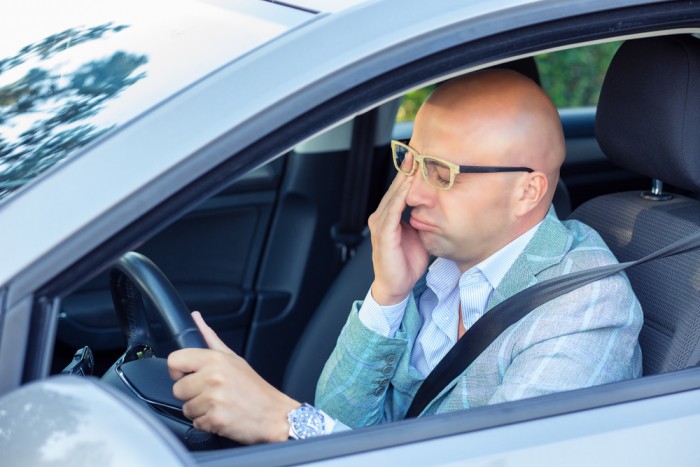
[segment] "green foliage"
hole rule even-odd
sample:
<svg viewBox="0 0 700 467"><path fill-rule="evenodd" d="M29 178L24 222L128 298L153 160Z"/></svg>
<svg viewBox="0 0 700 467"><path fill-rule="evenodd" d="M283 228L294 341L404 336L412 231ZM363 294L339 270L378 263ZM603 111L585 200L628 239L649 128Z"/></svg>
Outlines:
<svg viewBox="0 0 700 467"><path fill-rule="evenodd" d="M612 42L542 54L535 58L539 71L542 86L558 108L589 106L596 106L605 73L615 52L622 42ZM429 86L408 93L403 100L397 116L397 121L413 121L418 109L433 90L435 86Z"/></svg>
<svg viewBox="0 0 700 467"><path fill-rule="evenodd" d="M413 121L419 108L436 86L432 85L409 92L403 99L397 115L397 121Z"/></svg>
<svg viewBox="0 0 700 467"><path fill-rule="evenodd" d="M542 87L546 90L555 104L559 108L589 106L596 106L605 73L615 52L620 46L621 42L613 42L543 54L535 58L539 69Z"/></svg>

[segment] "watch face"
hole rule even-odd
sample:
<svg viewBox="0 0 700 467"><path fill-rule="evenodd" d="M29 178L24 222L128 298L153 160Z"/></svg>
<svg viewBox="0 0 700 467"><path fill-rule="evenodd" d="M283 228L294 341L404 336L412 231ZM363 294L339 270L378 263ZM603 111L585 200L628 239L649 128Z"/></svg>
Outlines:
<svg viewBox="0 0 700 467"><path fill-rule="evenodd" d="M289 417L290 424L294 435L300 439L303 439L317 436L324 433L326 428L326 420L323 414L312 407L307 405L303 405L298 409L292 412Z"/></svg>

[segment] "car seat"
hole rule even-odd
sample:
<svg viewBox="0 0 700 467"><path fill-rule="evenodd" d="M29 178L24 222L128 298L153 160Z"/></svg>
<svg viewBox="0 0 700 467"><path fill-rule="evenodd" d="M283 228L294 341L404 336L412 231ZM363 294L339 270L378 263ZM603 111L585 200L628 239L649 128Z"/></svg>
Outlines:
<svg viewBox="0 0 700 467"><path fill-rule="evenodd" d="M598 231L620 262L638 259L698 230L700 226L700 202L685 196L663 192L663 182L694 192L700 190L700 41L692 36L667 36L632 40L624 43L613 58L602 87L596 118L596 136L603 151L612 162L629 170L654 179L653 190L645 193L627 192L602 196L586 202L574 211L571 216L589 225ZM642 349L644 374L652 374L676 370L697 364L700 359L700 252L692 252L651 262L628 270L627 274L642 306L645 318L639 339Z"/></svg>

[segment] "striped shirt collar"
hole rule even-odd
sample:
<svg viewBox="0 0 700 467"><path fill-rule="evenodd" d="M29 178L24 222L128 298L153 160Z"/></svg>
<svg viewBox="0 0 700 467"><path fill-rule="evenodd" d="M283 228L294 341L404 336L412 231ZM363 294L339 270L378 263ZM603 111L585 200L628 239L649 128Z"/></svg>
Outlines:
<svg viewBox="0 0 700 467"><path fill-rule="evenodd" d="M438 258L430 265L426 280L428 287L441 299L450 293L458 284L462 285L463 281L478 271L485 277L493 289L496 289L517 258L523 251L543 221L540 222L511 242L478 264L461 274L457 265L454 261L443 258Z"/></svg>

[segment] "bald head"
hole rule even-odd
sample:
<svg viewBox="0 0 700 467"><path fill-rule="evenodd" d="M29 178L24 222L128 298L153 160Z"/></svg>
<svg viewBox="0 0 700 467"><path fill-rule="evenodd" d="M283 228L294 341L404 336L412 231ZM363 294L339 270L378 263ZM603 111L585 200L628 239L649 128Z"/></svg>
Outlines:
<svg viewBox="0 0 700 467"><path fill-rule="evenodd" d="M472 158L460 164L526 166L545 174L548 182L543 203L544 208L548 208L554 193L565 154L564 138L558 112L549 98L537 84L518 73L508 70L486 70L473 73L448 81L437 88L421 108L416 118L415 126L420 129L424 124L433 132L435 137L453 140L456 145L461 141L465 152ZM429 148L420 148L428 154Z"/></svg>
<svg viewBox="0 0 700 467"><path fill-rule="evenodd" d="M422 176L413 176L407 184L405 203L411 207L411 225L417 232L424 247L431 255L454 260L462 273L482 261L542 221L550 207L564 155L564 141L558 113L546 94L532 81L513 71L489 70L470 74L445 83L434 92L417 113L410 145L422 158ZM441 190L428 181L427 155L463 166L491 166L530 167L532 172L521 170L514 171L458 174L449 189ZM441 175L434 162L431 168L439 179L446 179L447 173L444 167Z"/></svg>

